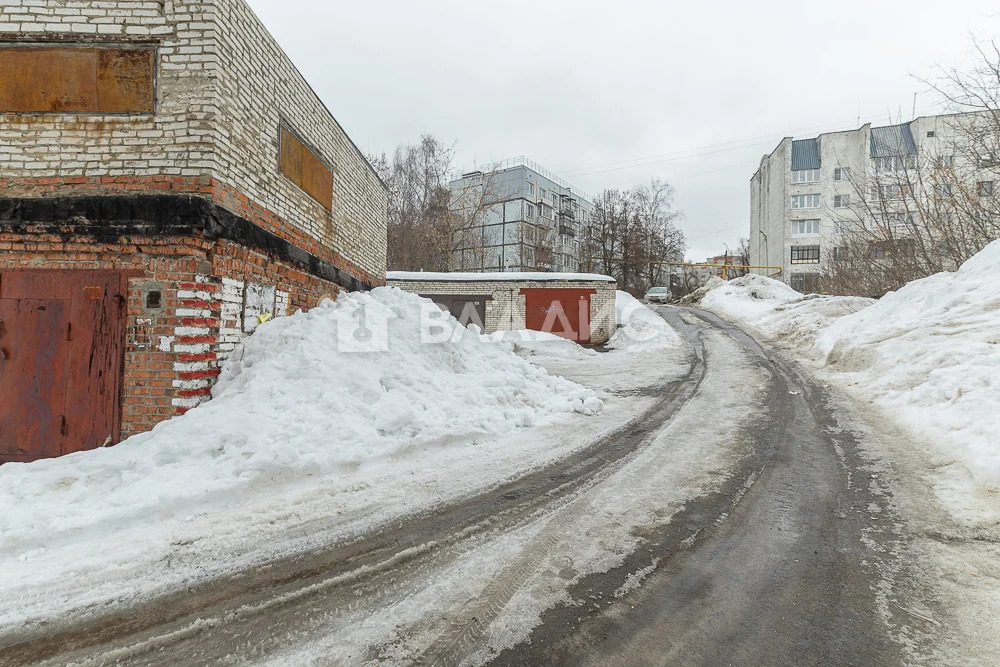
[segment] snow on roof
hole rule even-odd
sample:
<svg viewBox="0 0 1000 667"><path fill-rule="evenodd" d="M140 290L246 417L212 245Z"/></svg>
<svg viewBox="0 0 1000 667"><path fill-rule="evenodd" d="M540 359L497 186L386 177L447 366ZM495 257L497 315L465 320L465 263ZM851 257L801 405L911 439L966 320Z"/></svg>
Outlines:
<svg viewBox="0 0 1000 667"><path fill-rule="evenodd" d="M616 282L613 277L601 274L583 273L522 272L489 272L485 273L471 272L421 272L390 271L385 275L388 281L450 281L461 282L502 281L591 281Z"/></svg>

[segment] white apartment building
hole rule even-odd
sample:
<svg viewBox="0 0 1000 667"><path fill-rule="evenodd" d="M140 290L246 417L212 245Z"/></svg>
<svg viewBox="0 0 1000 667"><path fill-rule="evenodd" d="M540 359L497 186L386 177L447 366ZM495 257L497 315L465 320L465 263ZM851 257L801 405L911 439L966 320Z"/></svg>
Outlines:
<svg viewBox="0 0 1000 667"><path fill-rule="evenodd" d="M855 130L828 133L804 140L783 139L774 150L763 158L750 183L751 223L750 238L751 264L782 267L780 278L799 291L815 291L816 278L837 251L839 242L850 230L845 221L852 212L857 216L859 187L868 188L876 175L905 170L937 168L965 158L955 155L956 115L918 117L908 123L877 127L866 124ZM992 193L993 181L978 184L983 191Z"/></svg>
<svg viewBox="0 0 1000 667"><path fill-rule="evenodd" d="M594 210L593 198L530 160L520 157L502 163L485 172L479 171L470 172L450 183L453 210L471 207L477 210L469 227L460 233L457 248L453 254L452 270L481 272L502 271L534 271L577 272L581 270L581 238L583 230Z"/></svg>

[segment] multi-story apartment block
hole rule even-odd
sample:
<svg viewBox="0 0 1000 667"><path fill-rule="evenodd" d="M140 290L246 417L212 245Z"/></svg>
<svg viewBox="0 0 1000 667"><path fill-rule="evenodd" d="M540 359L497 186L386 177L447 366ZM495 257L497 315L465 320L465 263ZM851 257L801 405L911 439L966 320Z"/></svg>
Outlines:
<svg viewBox="0 0 1000 667"><path fill-rule="evenodd" d="M452 259L452 269L464 271L537 271L576 272L581 270L581 234L593 211L593 198L533 162L521 157L500 164L487 171L470 172L450 183L453 209L467 219L467 225L460 232Z"/></svg>
<svg viewBox="0 0 1000 667"><path fill-rule="evenodd" d="M781 278L800 291L816 290L819 276L841 252L847 235L857 225L872 227L912 220L914 206L905 206L905 198L935 196L950 187L940 175L943 166L951 178L986 178L975 164L960 166L961 161L970 161L969 155L956 155L956 145L960 142L964 116L944 115L918 118L904 124L876 127L866 124L855 130L833 132L802 140L783 139L769 155L764 156L750 183L751 223L751 264L782 267ZM992 193L993 181L988 180L970 185L973 191ZM873 248L873 260L878 258L878 248ZM920 187L905 184L920 181Z"/></svg>

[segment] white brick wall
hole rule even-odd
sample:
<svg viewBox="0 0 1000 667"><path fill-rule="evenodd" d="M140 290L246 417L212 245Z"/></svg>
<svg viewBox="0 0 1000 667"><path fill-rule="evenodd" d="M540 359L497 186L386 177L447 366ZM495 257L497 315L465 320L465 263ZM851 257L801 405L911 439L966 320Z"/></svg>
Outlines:
<svg viewBox="0 0 1000 667"><path fill-rule="evenodd" d="M521 293L523 288L562 289L593 289L597 292L591 296L590 324L591 328L591 342L597 344L606 342L616 331L615 297L616 283L604 281L440 281L389 280L387 284L412 293L429 296L437 294L444 295L492 295L492 301L487 303L486 309L485 334L500 330L521 330L526 328L526 296Z"/></svg>
<svg viewBox="0 0 1000 667"><path fill-rule="evenodd" d="M157 41L159 52L155 116L0 114L0 178L156 176L211 177L233 187L380 280L385 272L387 194L366 160L243 0L4 0L0 5L0 40L63 39L130 41ZM278 126L282 118L334 169L334 207L330 213L281 174L278 169Z"/></svg>

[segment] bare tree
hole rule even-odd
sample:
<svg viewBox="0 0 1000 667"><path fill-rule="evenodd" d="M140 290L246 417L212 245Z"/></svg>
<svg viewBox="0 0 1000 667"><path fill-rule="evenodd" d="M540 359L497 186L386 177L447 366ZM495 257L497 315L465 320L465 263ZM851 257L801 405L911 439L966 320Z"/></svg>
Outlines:
<svg viewBox="0 0 1000 667"><path fill-rule="evenodd" d="M594 212L584 229L584 263L588 270L604 272L616 278L621 289L636 294L642 293L651 286L669 281L669 271L661 262L678 261L683 255L685 244L683 233L675 225L681 215L673 207L673 188L663 181L653 180L647 185L627 190L606 189L597 198Z"/></svg>
<svg viewBox="0 0 1000 667"><path fill-rule="evenodd" d="M850 204L833 209L833 218L839 226L834 254L826 263L821 286L828 292L876 296L937 272L954 269L1000 235L1000 200L995 189L1000 179L1000 49L994 41L987 44L976 42L977 61L969 70L942 70L940 78L929 84L947 100L952 114L942 118L937 137L919 155L900 150L875 157L864 173L852 174Z"/></svg>
<svg viewBox="0 0 1000 667"><path fill-rule="evenodd" d="M389 270L419 270L446 271L455 268L456 253L461 249L474 252L482 250L481 222L494 194L489 174L470 181L459 192L453 193L448 185L454 176L454 146L448 146L431 135L423 135L418 143L399 145L390 159L385 154L369 157L371 162L389 189L388 234L387 262Z"/></svg>

